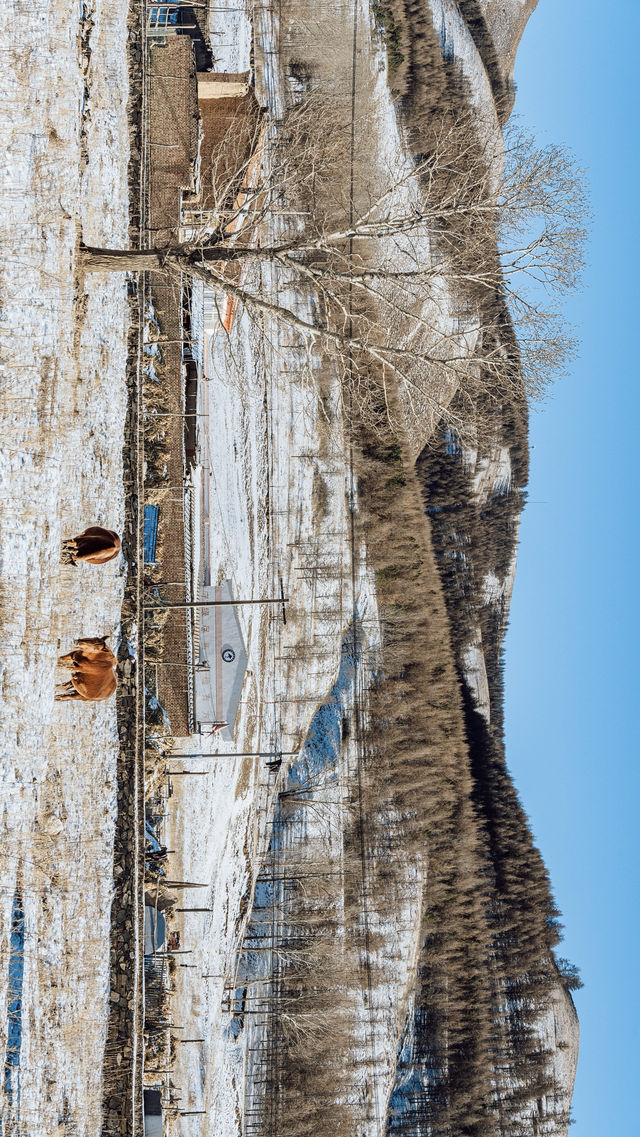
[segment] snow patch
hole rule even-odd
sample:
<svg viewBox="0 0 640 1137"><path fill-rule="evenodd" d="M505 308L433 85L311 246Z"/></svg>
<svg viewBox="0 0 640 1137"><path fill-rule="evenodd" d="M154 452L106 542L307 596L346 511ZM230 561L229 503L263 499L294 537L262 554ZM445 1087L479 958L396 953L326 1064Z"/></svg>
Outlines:
<svg viewBox="0 0 640 1137"><path fill-rule="evenodd" d="M474 643L467 645L463 653L463 665L465 681L472 695L476 709L485 719L488 724L490 720L490 695L483 647L480 630L476 629L478 638Z"/></svg>
<svg viewBox="0 0 640 1137"><path fill-rule="evenodd" d="M0 946L0 1051L7 1052L7 1008L12 998L9 957L13 896L22 896L25 941L18 1062L20 1098L2 1089L1 1111L6 1127L36 1123L39 1136L58 1134L61 1115L79 1136L93 1134L102 1099L102 1057L108 1009L110 905L118 743L114 702L86 705L54 701L55 682L69 677L56 669L56 660L81 635L117 635L123 586L121 561L101 567L61 565L61 542L94 522L119 530L123 523L122 442L126 398L124 382L128 312L123 276L90 279L79 294L73 272L79 230L90 243L125 243L128 235L126 2L93 3L91 31L76 4L64 8L48 0L33 6L10 0L0 11L0 34L5 47L0 78L0 143L7 158L0 173L1 312L0 601L3 623L0 760Z"/></svg>

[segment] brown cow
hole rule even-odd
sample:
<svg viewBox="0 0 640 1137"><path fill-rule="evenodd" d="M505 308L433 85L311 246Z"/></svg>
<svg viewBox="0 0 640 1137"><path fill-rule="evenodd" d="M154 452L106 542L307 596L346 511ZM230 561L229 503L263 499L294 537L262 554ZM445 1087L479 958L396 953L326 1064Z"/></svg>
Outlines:
<svg viewBox="0 0 640 1137"><path fill-rule="evenodd" d="M69 682L61 686L55 697L58 700L78 698L84 701L99 701L107 698L116 691L117 681L114 669L117 662L116 657L106 643L107 636L96 638L84 638L76 641L78 646L71 652L59 658L58 664L73 671Z"/></svg>
<svg viewBox="0 0 640 1137"><path fill-rule="evenodd" d="M68 563L76 564L80 562L95 564L103 564L116 557L121 547L121 540L117 533L98 526L91 526L74 538L67 540L63 543L63 559Z"/></svg>

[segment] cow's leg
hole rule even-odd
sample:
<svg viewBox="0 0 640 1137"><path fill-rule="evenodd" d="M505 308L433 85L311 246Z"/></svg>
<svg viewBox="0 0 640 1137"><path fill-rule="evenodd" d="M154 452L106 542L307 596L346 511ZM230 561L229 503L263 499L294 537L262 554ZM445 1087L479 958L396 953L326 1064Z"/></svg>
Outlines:
<svg viewBox="0 0 640 1137"><path fill-rule="evenodd" d="M78 693L70 680L67 684L61 685L55 695L55 700L78 698Z"/></svg>

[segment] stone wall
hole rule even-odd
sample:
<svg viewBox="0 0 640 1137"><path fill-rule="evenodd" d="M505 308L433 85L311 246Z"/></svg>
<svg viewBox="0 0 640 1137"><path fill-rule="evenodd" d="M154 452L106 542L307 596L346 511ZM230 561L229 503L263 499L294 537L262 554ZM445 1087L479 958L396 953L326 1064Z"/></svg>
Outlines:
<svg viewBox="0 0 640 1137"><path fill-rule="evenodd" d="M149 146L148 169L150 187L149 206L149 224L151 243L164 246L174 240L179 222L182 190L194 190L194 166L197 153L199 123L195 61L191 41L188 37L175 35L160 41L151 41L148 50L148 139Z"/></svg>

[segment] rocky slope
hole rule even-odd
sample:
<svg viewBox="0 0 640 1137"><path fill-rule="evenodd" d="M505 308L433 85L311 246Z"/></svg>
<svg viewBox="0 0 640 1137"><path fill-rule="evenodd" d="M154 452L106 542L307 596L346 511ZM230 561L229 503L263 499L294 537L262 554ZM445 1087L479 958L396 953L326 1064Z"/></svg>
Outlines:
<svg viewBox="0 0 640 1137"><path fill-rule="evenodd" d="M501 73L507 83L513 86L513 72L517 50L528 20L537 6L538 0L478 0L478 6L481 10L483 18L494 45Z"/></svg>

